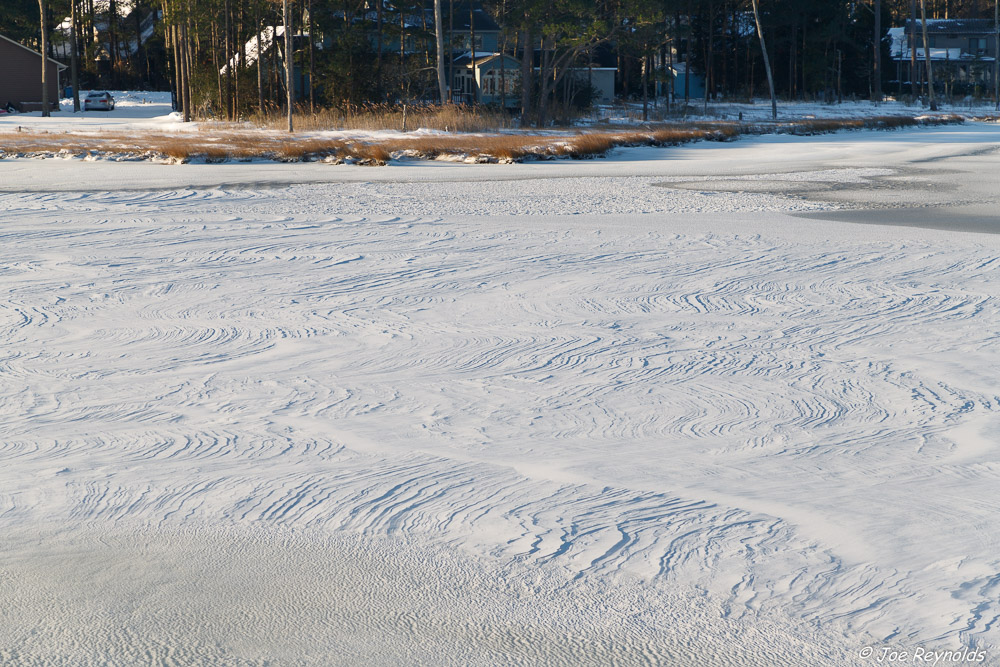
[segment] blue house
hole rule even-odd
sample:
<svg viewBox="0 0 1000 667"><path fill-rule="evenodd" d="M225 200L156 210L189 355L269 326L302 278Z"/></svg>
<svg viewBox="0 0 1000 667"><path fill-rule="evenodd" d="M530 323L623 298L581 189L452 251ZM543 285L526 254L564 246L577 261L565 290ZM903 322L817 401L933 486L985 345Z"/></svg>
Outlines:
<svg viewBox="0 0 1000 667"><path fill-rule="evenodd" d="M683 100L686 96L689 99L700 99L705 97L705 83L703 75L697 73L693 68L688 75L687 70L687 64L683 62L679 62L674 64L670 71L673 77L674 93L675 99ZM690 84L690 90L686 87Z"/></svg>

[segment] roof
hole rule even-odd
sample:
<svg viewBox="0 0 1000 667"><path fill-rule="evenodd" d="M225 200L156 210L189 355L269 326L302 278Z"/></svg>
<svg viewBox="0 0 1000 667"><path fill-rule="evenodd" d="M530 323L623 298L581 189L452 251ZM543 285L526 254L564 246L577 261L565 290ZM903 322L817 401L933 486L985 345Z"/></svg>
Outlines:
<svg viewBox="0 0 1000 667"><path fill-rule="evenodd" d="M995 35L996 27L993 19L931 19L926 22L928 35L939 35L943 34L954 35ZM904 25L904 29L908 33L915 29L922 33L922 26L920 21L907 20Z"/></svg>
<svg viewBox="0 0 1000 667"><path fill-rule="evenodd" d="M466 52L454 60L454 64L460 66L467 66L474 61L476 65L482 64L498 57L502 54L499 53L486 51L484 52L476 51L473 57L473 52Z"/></svg>
<svg viewBox="0 0 1000 667"><path fill-rule="evenodd" d="M470 4L472 8L472 22L474 29L477 33L486 32L500 32L500 27L496 22L482 7L480 2L471 2L459 0L443 0L442 4L443 22L446 30L450 28L457 33L470 31ZM433 12L433 2L429 1L427 11Z"/></svg>
<svg viewBox="0 0 1000 667"><path fill-rule="evenodd" d="M41 58L42 54L13 40L2 35L0 35L0 39L1 39L27 51ZM50 62L56 65L61 70L67 69L67 66L52 58L45 58Z"/></svg>

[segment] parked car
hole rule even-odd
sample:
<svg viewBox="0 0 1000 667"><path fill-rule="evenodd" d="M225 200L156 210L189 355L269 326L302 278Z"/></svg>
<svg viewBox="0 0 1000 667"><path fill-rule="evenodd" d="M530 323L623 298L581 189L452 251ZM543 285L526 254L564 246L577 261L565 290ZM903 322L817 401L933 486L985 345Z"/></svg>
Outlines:
<svg viewBox="0 0 1000 667"><path fill-rule="evenodd" d="M85 97L82 110L87 111L95 110L112 111L115 107L115 101L113 96L107 92L91 92Z"/></svg>

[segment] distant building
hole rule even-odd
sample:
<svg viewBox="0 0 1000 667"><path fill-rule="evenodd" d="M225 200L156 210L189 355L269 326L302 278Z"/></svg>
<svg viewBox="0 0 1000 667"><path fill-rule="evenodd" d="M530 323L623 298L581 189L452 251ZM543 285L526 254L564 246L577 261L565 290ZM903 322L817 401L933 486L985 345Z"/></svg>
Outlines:
<svg viewBox="0 0 1000 667"><path fill-rule="evenodd" d="M512 56L495 53L484 53L480 52L475 54L467 53L454 60L453 100L462 103L472 103L499 104L503 102L509 108L520 104L521 86L520 61Z"/></svg>
<svg viewBox="0 0 1000 667"><path fill-rule="evenodd" d="M993 19L938 19L927 21L928 44L935 82L966 89L991 85L996 65L996 29ZM907 21L904 26L890 29L891 53L895 65L897 82L925 84L927 79L922 25L921 21ZM911 63L914 46L916 51L916 64Z"/></svg>
<svg viewBox="0 0 1000 667"><path fill-rule="evenodd" d="M693 69L688 73L686 62L677 62L670 69L670 73L673 78L673 86L674 96L676 100L690 99L702 99L705 95L705 86L704 77Z"/></svg>
<svg viewBox="0 0 1000 667"><path fill-rule="evenodd" d="M0 35L0 108L11 104L20 111L35 111L42 110L42 98L41 71L43 60L47 67L47 81L50 110L58 110L60 95L60 72L67 67L50 58L44 59L41 54L10 39Z"/></svg>

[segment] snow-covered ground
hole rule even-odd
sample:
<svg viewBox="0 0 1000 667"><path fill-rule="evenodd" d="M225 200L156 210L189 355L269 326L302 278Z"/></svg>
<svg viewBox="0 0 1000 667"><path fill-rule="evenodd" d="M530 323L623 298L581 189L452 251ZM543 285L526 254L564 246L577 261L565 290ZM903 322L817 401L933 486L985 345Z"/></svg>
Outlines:
<svg viewBox="0 0 1000 667"><path fill-rule="evenodd" d="M868 100L844 100L840 102L830 102L778 101L778 121L810 118L835 119L869 118L875 116L909 116L928 113L928 107L919 100L907 101L888 98L876 104ZM770 99L756 99L751 102L711 101L705 106L703 99L690 99L686 106L680 99L671 111L674 115L681 114L689 120L742 120L748 122L760 122L773 120ZM592 122L634 123L642 119L642 103L631 102L627 104L604 105L596 106L585 120ZM938 113L954 113L971 117L996 115L995 103L987 99L976 100L968 99L957 99L951 103L939 102ZM661 112L666 113L666 105L662 101L655 107L651 101L648 111L650 118L658 118Z"/></svg>
<svg viewBox="0 0 1000 667"><path fill-rule="evenodd" d="M42 118L41 112L0 114L0 132L13 132L20 128L52 132L75 131L97 132L140 131L182 131L196 129L196 124L184 124L180 115L172 112L170 92L112 91L117 107L112 111L84 111L73 113L73 99L61 99L59 111L52 112L50 117ZM81 106L86 95L87 91L81 91Z"/></svg>
<svg viewBox="0 0 1000 667"><path fill-rule="evenodd" d="M734 144L619 150L607 161L497 165L427 164L368 170L314 164L181 166L24 160L0 162L0 327L4 342L0 358L0 664L496 664L872 665L882 648L985 651L982 664L1000 664L1000 336L1000 237L994 233L1000 127L969 124L911 131L747 138ZM864 207L922 216L924 227L861 225Z"/></svg>
<svg viewBox="0 0 1000 667"><path fill-rule="evenodd" d="M167 132L210 131L213 125L199 122L183 123L180 114L172 111L170 92L111 91L116 101L116 109L110 112L96 111L73 113L72 99L61 99L61 110L46 118L41 118L41 112L8 114L0 113L0 133L16 131L20 127L36 131L89 133L108 133L152 131ZM891 100L877 104L866 101L847 101L837 104L810 102L783 102L779 104L779 120L867 118L878 116L913 116L928 113L927 108L917 102L909 103ZM759 122L772 120L769 100L757 100L753 103L712 102L706 107L697 100L690 102L686 120L736 120L741 115L746 122ZM581 118L580 125L587 126L595 123L640 124L641 104L597 106L592 113ZM941 104L938 113L963 115L969 118L994 115L994 105L990 103L975 104L969 103ZM358 130L299 133L303 135L327 137L384 138L404 134L394 130L372 131ZM437 131L417 128L408 134L441 133ZM87 91L81 91L81 102Z"/></svg>

